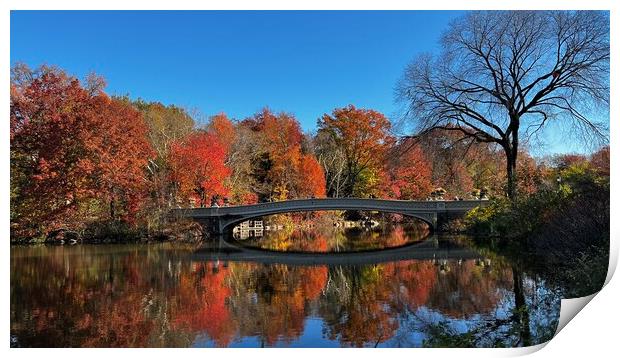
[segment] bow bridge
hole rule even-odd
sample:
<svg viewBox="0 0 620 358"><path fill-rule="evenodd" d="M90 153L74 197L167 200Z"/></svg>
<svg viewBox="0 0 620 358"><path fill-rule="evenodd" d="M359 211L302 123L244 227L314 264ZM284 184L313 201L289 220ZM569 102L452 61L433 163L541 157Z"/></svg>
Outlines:
<svg viewBox="0 0 620 358"><path fill-rule="evenodd" d="M470 210L480 206L486 206L489 202L485 200L425 201L391 200L377 199L342 198L324 198L322 199L305 199L263 203L248 205L177 209L171 211L172 217L193 219L210 228L214 233L223 234L229 229L242 222L264 216L283 213L313 211L338 210L349 210L376 211L401 214L419 219L427 223L432 231L441 228L441 223L463 215Z"/></svg>

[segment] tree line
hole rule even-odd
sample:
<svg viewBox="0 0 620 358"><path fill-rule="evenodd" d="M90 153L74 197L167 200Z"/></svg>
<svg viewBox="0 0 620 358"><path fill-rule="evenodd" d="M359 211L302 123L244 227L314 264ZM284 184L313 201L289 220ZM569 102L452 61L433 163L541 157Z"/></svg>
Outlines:
<svg viewBox="0 0 620 358"><path fill-rule="evenodd" d="M474 143L460 140L451 130L435 131L421 138L393 136L391 122L378 111L348 105L319 117L317 133L304 133L294 115L265 108L250 117L238 121L221 112L201 122L183 108L126 97L112 97L103 92L105 80L92 74L82 82L58 68L45 66L32 70L22 63L12 67L10 129L11 151L11 237L30 237L43 235L60 228L79 230L93 224L118 224L155 230L165 225L165 215L170 208L246 204L302 198L338 197L387 198L407 200L429 198L434 189L441 187L450 199L479 197L481 191L500 196L505 182L504 160L493 143ZM532 191L543 179L544 167L523 151L518 163L520 191Z"/></svg>
<svg viewBox="0 0 620 358"><path fill-rule="evenodd" d="M82 227L91 222L114 222L151 228L162 226L163 213L173 207L241 204L309 197L369 197L403 199L457 198L504 195L514 202L521 193L530 194L547 179L544 168L529 155L527 146L551 123L593 142L607 143L606 124L593 120L609 109L609 14L595 11L475 11L457 18L443 34L438 55L419 55L405 70L395 89L397 99L404 105L403 122L414 126L411 137L396 136L390 120L376 110L346 105L318 118L316 133L304 133L294 115L265 108L245 119L232 119L222 112L202 122L181 107L104 94L105 80L93 74L81 82L58 68L46 66L33 70L20 63L12 67L10 131L11 145L11 228L16 236L39 235L59 227Z"/></svg>

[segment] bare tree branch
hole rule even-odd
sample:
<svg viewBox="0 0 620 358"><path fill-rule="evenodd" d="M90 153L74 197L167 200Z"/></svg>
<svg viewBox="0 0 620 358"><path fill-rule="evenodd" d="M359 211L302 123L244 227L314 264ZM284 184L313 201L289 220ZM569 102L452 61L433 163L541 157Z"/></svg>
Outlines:
<svg viewBox="0 0 620 358"><path fill-rule="evenodd" d="M439 56L421 55L408 66L396 88L396 98L406 106L403 118L414 124L419 136L437 129L456 131L477 141L499 144L506 152L509 196L514 178L520 140L525 140L543 130L550 121L575 129L585 137L603 142L607 141L607 126L594 118L608 118L609 96L609 16L607 12L591 11L483 11L469 13L453 22L442 38L442 51Z"/></svg>

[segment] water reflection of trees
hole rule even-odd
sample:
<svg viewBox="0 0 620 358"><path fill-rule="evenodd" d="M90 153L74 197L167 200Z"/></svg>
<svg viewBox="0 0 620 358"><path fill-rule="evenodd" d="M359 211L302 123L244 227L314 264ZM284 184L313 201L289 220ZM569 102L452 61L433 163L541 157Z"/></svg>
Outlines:
<svg viewBox="0 0 620 358"><path fill-rule="evenodd" d="M422 328L410 321L422 311L435 312L431 324L458 320L483 320L496 318L499 307L509 302L508 310L513 313L514 300L532 296L523 284L526 279L501 262L491 264L476 260L439 262L427 261L406 261L364 266L296 266L241 263L190 262L178 251L130 249L120 252L73 252L70 256L60 248L53 248L50 254L30 256L11 255L11 335L17 338L17 344L27 346L98 346L112 347L167 346L187 346L202 342L219 346L228 346L246 337L254 337L265 346L289 344L301 338L307 317L319 317L323 322L323 337L348 346L375 346L418 331L432 338L449 337L449 326L443 331ZM530 332L528 322L518 330L505 333L514 339L510 343L527 344L536 340L519 340ZM532 302L518 302L522 313ZM507 313L505 320L525 317ZM443 339L442 344L456 344ZM515 287L515 277L521 284Z"/></svg>
<svg viewBox="0 0 620 358"><path fill-rule="evenodd" d="M229 298L229 310L237 326L239 337L256 336L265 345L272 345L278 342L291 342L300 336L304 327L304 321L308 314L308 304L320 294L326 278L327 271L325 267L310 268L279 265L268 266L249 264L233 264L232 268L233 272L229 278L229 286L234 287L234 291Z"/></svg>
<svg viewBox="0 0 620 358"><path fill-rule="evenodd" d="M332 252L351 251L374 250L401 246L422 240L429 234L428 227L424 224L409 224L405 225L385 225L373 228L358 227L350 228L318 227L310 229L295 229L290 228L272 231L266 231L262 237L243 240L243 244L269 250L296 252Z"/></svg>
<svg viewBox="0 0 620 358"><path fill-rule="evenodd" d="M448 316L456 318L464 318L477 313L482 314L489 314L505 294L501 289L509 289L512 284L512 278L509 270L498 270L485 266L484 260L470 260L450 265L448 270L441 270L439 274L441 278L436 283L430 292L427 304L430 308L437 310Z"/></svg>

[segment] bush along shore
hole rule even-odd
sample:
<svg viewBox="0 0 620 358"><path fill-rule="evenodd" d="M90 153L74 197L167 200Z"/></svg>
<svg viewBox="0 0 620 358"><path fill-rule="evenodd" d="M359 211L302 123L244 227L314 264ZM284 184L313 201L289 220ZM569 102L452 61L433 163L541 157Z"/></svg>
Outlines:
<svg viewBox="0 0 620 358"><path fill-rule="evenodd" d="M590 161L582 160L561 167L549 174L554 183L541 188L533 194L519 197L513 201L501 198L495 198L490 206L475 209L468 213L460 228L474 237L477 244L484 245L515 259L563 287L567 296L576 297L591 294L601 289L606 277L609 259L610 225L610 186L608 169L597 167Z"/></svg>
<svg viewBox="0 0 620 358"><path fill-rule="evenodd" d="M172 241L194 243L199 242L208 238L209 234L200 224L193 222L184 220L180 221L169 222L159 228L150 230L142 227L134 227L123 222L105 222L94 224L80 230L61 228L51 231L43 236L26 237L18 238L11 237L11 244L20 245L46 244L59 245L88 244L133 243L143 243Z"/></svg>

